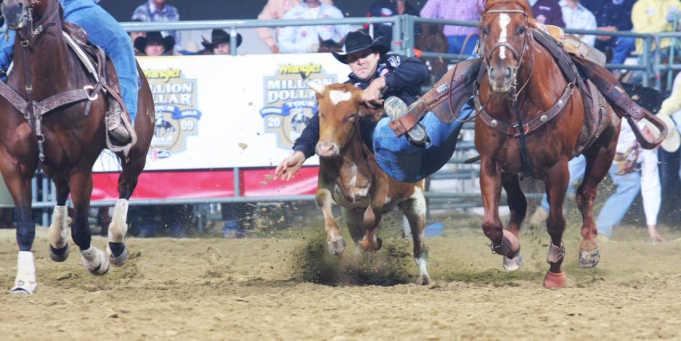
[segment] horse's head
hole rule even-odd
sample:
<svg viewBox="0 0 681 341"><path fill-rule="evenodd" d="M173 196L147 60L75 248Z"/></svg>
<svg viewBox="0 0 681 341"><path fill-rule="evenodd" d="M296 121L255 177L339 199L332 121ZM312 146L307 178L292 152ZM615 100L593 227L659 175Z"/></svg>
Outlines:
<svg viewBox="0 0 681 341"><path fill-rule="evenodd" d="M28 26L30 21L40 21L40 19L45 13L50 2L54 2L54 0L2 0L1 10L9 29L18 30Z"/></svg>
<svg viewBox="0 0 681 341"><path fill-rule="evenodd" d="M489 83L493 91L497 93L507 93L516 81L518 71L522 62L523 56L532 40L528 19L532 16L530 9L525 0L492 0L487 2L480 23L481 33L479 54L485 59L489 79Z"/></svg>

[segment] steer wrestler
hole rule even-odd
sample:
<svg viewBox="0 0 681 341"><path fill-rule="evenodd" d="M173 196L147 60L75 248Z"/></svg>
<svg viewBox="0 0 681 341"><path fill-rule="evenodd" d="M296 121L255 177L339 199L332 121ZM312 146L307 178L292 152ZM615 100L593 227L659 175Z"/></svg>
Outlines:
<svg viewBox="0 0 681 341"><path fill-rule="evenodd" d="M385 97L385 111L388 116L377 121L362 120L360 124L362 139L375 154L379 166L389 175L399 181L406 182L416 182L438 171L452 157L463 120L468 119L474 108L466 103L454 122L447 124L440 122L432 112L427 113L415 127L402 137L398 137L387 123L406 114L407 106L413 103L421 93L421 85L428 77L428 69L419 59L389 53L389 42L383 36L374 40L362 31L349 32L345 41L345 53L332 52L336 59L349 66L352 72L347 83L352 84L364 90L363 99L369 107L379 107L383 105L381 97ZM276 169L275 179L279 178L288 181L297 173L305 160L315 154L315 148L319 138L319 116L315 114L293 146L294 154L281 162Z"/></svg>

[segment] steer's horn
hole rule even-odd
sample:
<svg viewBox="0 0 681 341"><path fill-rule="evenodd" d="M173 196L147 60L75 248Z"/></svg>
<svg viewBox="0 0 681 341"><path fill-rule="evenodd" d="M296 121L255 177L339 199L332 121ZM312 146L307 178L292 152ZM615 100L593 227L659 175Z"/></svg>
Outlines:
<svg viewBox="0 0 681 341"><path fill-rule="evenodd" d="M324 92L325 86L321 84L315 82L311 79L306 76L304 72L300 72L301 76L303 79L306 85L317 93L321 95Z"/></svg>

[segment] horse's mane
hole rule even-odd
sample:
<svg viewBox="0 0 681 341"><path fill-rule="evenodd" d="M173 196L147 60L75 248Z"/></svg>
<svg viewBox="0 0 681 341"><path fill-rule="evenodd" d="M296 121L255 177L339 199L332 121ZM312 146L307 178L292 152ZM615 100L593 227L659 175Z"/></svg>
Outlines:
<svg viewBox="0 0 681 341"><path fill-rule="evenodd" d="M508 4L512 4L520 6L527 14L529 18L533 17L528 1L526 0L479 0L478 5L478 11L481 16L489 10L492 6L503 3Z"/></svg>

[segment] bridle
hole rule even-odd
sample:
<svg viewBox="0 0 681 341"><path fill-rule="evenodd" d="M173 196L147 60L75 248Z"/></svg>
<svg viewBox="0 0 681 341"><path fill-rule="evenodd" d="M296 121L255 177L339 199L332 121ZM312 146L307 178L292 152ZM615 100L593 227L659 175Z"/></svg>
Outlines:
<svg viewBox="0 0 681 341"><path fill-rule="evenodd" d="M481 35L478 54L482 56L485 69L486 67L489 75L490 61L496 49L503 47L509 50L517 61L512 74L512 81L511 95L515 106L518 96L527 85L533 74L534 62L535 53L531 53L532 61L530 67L530 75L525 81L520 90L517 90L517 82L518 72L522 64L525 53L530 47L533 40L532 34L528 24L525 25L526 29L523 35L523 46L520 53L511 45L507 42L497 42L487 54L484 50L484 40L487 35ZM493 13L520 14L524 16L526 23L528 19L527 13L523 10L507 9L509 10L489 10L484 14L482 20L488 14Z"/></svg>
<svg viewBox="0 0 681 341"><path fill-rule="evenodd" d="M25 21L25 25L20 29L16 30L21 46L25 47L29 45L31 39L32 39L39 35L44 30L43 25L50 22L55 15L59 15L59 11L56 11L50 15L44 17L37 23L34 22L33 8L41 1L39 0L23 0L28 3L24 10L24 14L21 19ZM5 39L8 39L8 33L5 31Z"/></svg>

